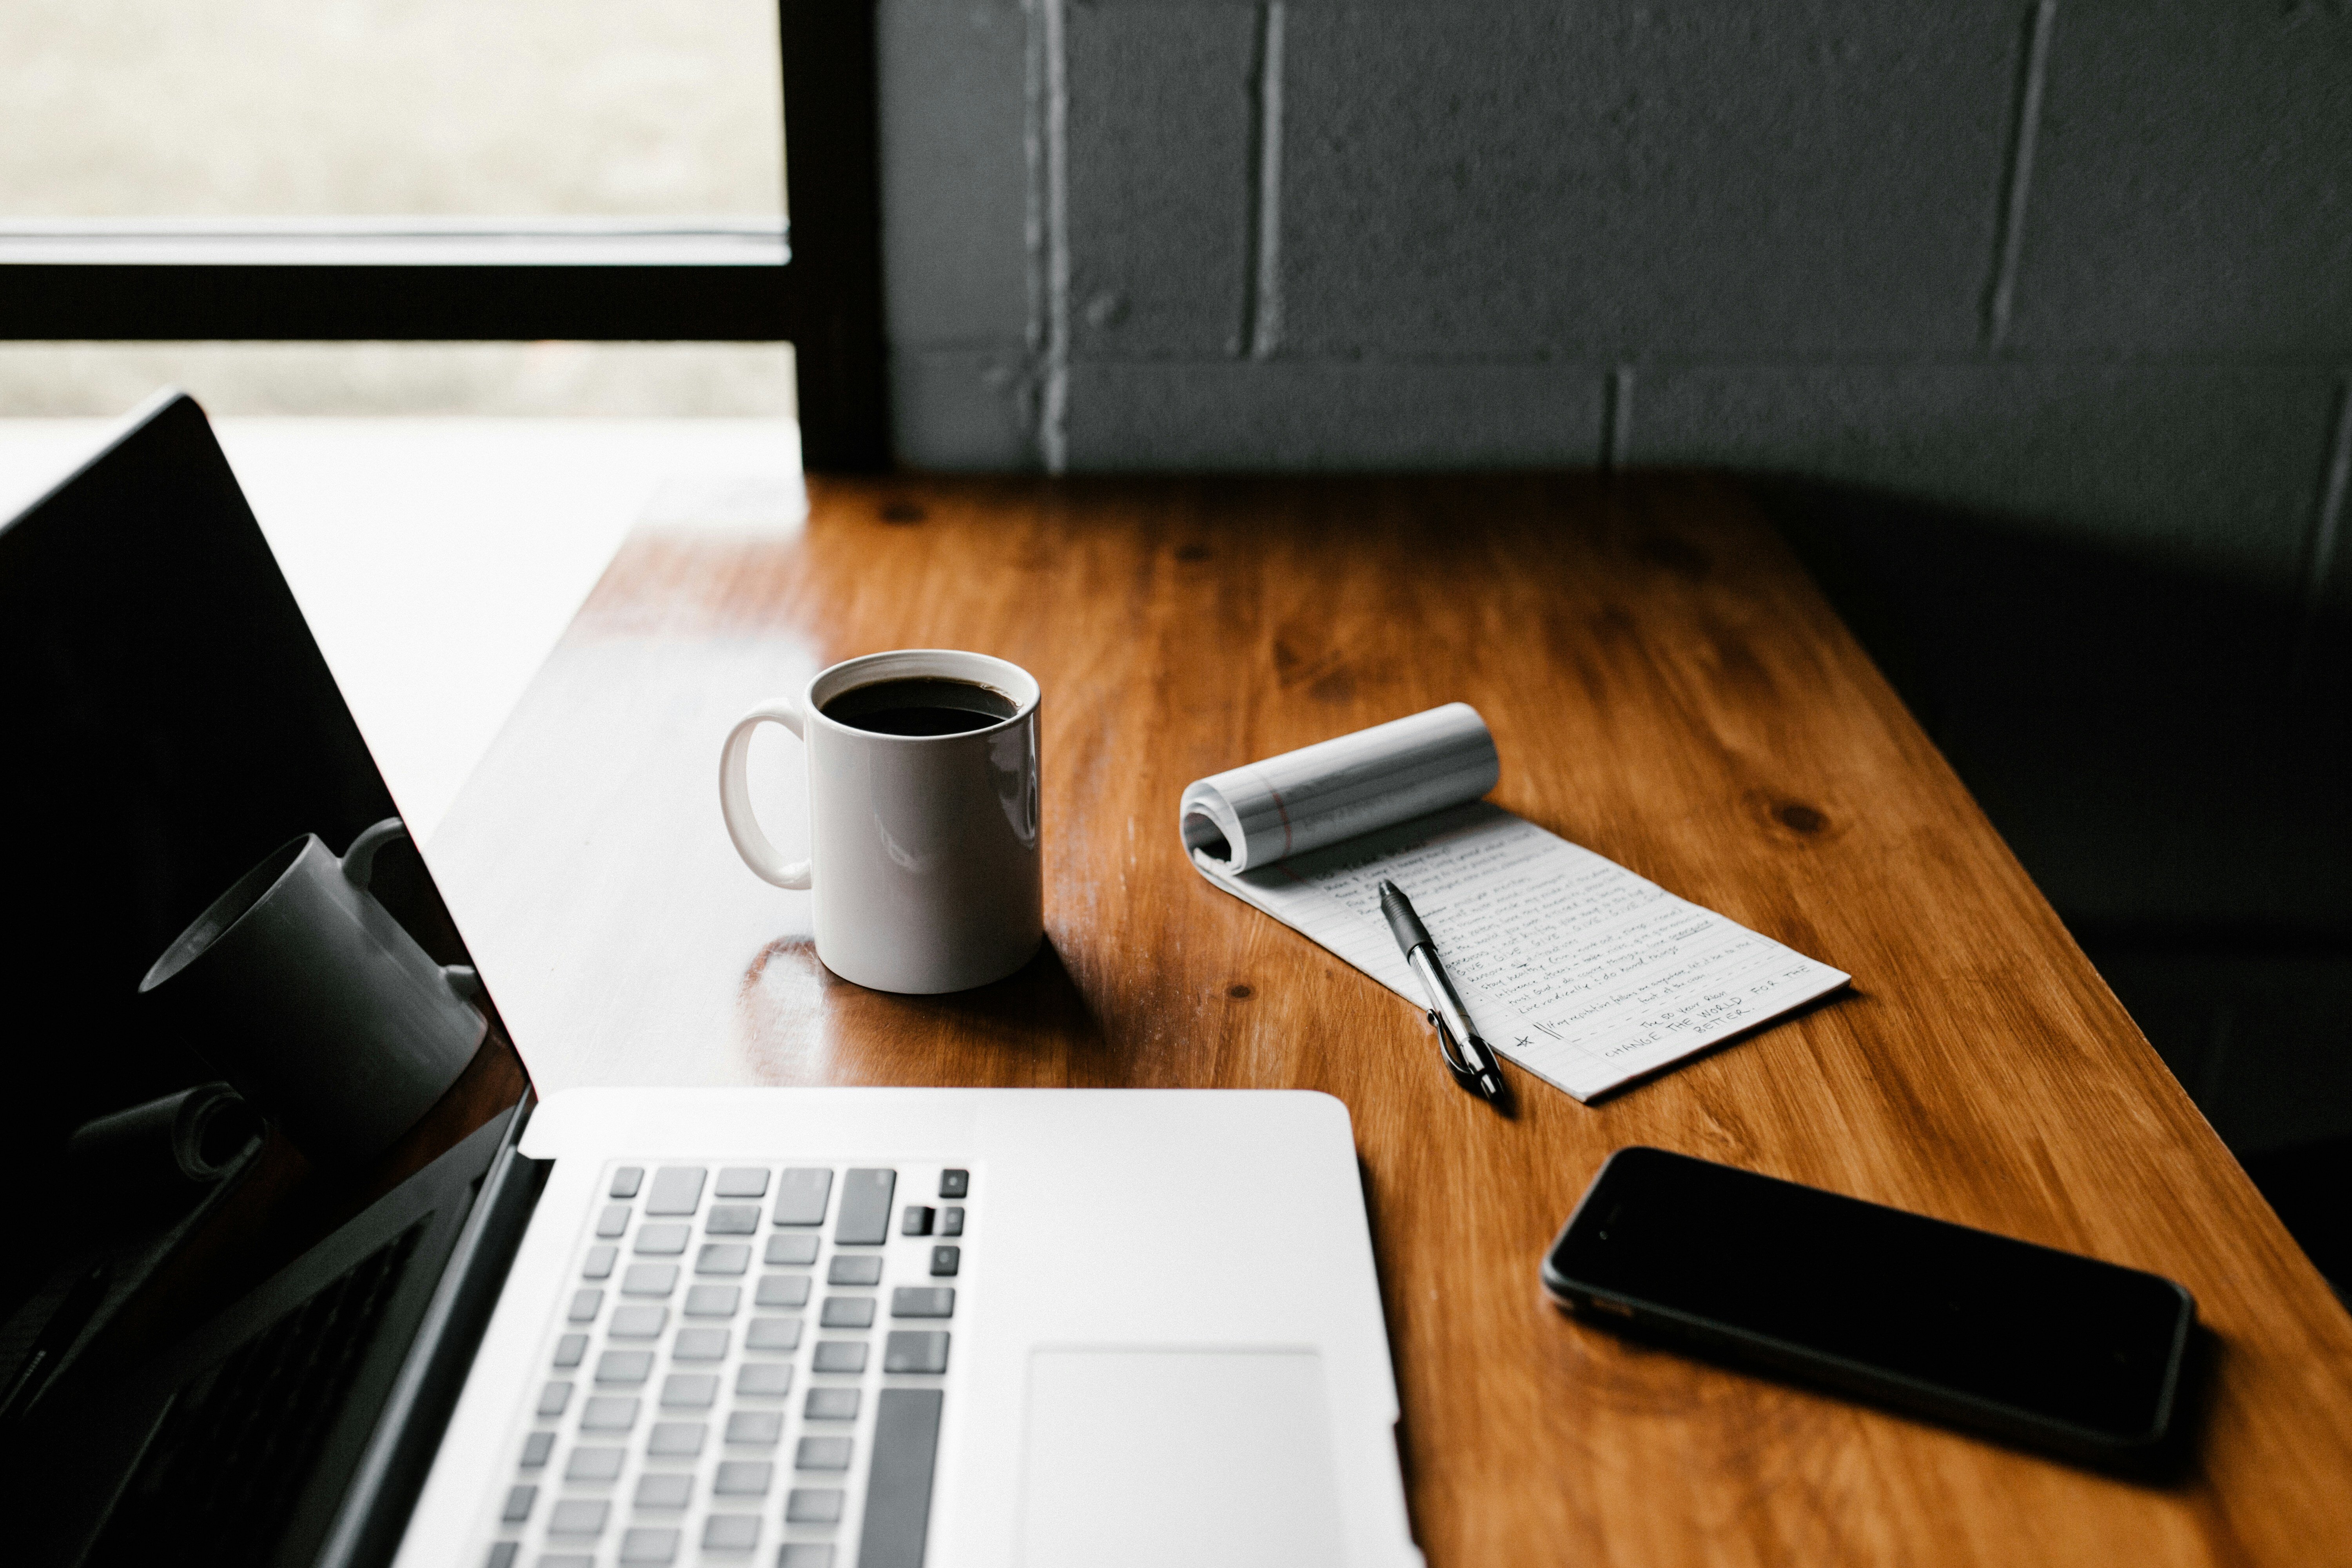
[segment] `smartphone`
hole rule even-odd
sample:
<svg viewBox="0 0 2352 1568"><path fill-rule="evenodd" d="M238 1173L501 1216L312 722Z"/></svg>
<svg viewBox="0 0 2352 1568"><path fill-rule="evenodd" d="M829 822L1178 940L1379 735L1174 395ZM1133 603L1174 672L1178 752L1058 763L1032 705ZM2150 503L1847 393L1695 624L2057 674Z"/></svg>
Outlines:
<svg viewBox="0 0 2352 1568"><path fill-rule="evenodd" d="M1540 1275L1549 1295L1574 1312L1717 1359L1795 1378L2077 1460L2132 1468L2167 1457L2196 1318L2194 1299L2181 1285L2157 1276L1651 1147L1627 1147L1611 1154L1547 1254Z"/></svg>

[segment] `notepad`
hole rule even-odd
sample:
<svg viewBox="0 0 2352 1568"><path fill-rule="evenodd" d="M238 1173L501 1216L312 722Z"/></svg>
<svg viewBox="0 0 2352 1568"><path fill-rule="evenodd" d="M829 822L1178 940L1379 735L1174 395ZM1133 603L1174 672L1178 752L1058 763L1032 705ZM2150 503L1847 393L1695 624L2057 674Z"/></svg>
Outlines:
<svg viewBox="0 0 2352 1568"><path fill-rule="evenodd" d="M1180 819L1188 855L1209 880L1307 936L1420 1008L1426 1001L1380 912L1377 883L1392 879L1412 900L1483 1037L1510 1061L1585 1101L1765 1023L1847 984L1850 976L1680 897L1480 797L1499 781L1499 757L1476 711L1459 702L1200 780L1184 791Z"/></svg>

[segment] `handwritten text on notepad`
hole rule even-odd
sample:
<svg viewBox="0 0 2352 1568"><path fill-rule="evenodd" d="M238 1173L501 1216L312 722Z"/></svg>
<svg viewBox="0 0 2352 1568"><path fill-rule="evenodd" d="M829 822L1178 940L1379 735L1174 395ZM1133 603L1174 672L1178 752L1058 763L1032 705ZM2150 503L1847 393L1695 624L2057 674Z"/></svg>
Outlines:
<svg viewBox="0 0 2352 1568"><path fill-rule="evenodd" d="M1392 879L1412 897L1484 1036L1512 1058L1581 1099L1603 1091L1844 984L1847 977L1492 805L1475 803L1381 830L1229 880L1260 905L1417 1003L1420 990L1395 951L1378 910L1377 882Z"/></svg>

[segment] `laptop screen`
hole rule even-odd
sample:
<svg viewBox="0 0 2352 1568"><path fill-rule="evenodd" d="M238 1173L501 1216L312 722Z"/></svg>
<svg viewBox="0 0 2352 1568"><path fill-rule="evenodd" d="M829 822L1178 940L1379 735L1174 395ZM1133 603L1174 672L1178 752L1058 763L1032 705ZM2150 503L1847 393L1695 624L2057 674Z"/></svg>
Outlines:
<svg viewBox="0 0 2352 1568"><path fill-rule="evenodd" d="M72 1244L78 1208L68 1140L91 1120L198 1083L240 1077L223 1064L247 1059L255 1038L282 1039L290 1025L220 985L200 999L197 965L141 993L169 949L244 879L309 835L334 858L397 810L199 406L184 396L162 401L68 481L0 529L0 717L6 737L0 783L11 915L0 942L8 1092L0 1095L0 1172L32 1233L0 1253L0 1324L21 1318ZM413 846L389 832L368 870L367 891L437 966L470 961ZM277 958L285 985L299 993L331 960L293 949Z"/></svg>

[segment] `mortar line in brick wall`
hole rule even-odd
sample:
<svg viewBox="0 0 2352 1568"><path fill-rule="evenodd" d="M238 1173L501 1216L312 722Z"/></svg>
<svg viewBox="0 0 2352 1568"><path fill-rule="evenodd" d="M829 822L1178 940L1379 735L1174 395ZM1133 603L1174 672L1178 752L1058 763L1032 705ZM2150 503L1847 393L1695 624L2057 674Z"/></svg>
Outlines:
<svg viewBox="0 0 2352 1568"><path fill-rule="evenodd" d="M1070 268L1067 221L1067 107L1066 0L1035 0L1042 25L1043 53L1045 337L1042 352L1038 443L1042 463L1048 474L1066 471Z"/></svg>
<svg viewBox="0 0 2352 1568"><path fill-rule="evenodd" d="M2347 489L2352 488L2352 372L2338 379L2331 441L2307 552L2304 613L2296 641L2291 679L2299 686L2304 682L2320 635L2339 544Z"/></svg>
<svg viewBox="0 0 2352 1568"><path fill-rule="evenodd" d="M2006 337L2012 312L2047 68L2058 0L2035 0L2027 16L2005 177L1996 217L1992 264L1982 310L1980 342L1986 353L1999 350Z"/></svg>
<svg viewBox="0 0 2352 1568"><path fill-rule="evenodd" d="M1609 370L1604 380L1599 466L1603 473L1614 472L1625 460L1630 444L1634 372L1631 365L1620 364Z"/></svg>
<svg viewBox="0 0 2352 1568"><path fill-rule="evenodd" d="M1280 270L1280 168L1283 126L1282 79L1286 19L1284 0L1270 0L1258 7L1254 69L1250 159L1245 221L1248 265L1244 272L1236 348L1239 354L1256 359L1269 358L1278 346L1281 324Z"/></svg>
<svg viewBox="0 0 2352 1568"><path fill-rule="evenodd" d="M1022 7L1024 26L1024 227L1025 309L1024 346L1034 363L1041 358L1046 341L1045 82L1045 40L1042 15L1045 0L1024 0Z"/></svg>

